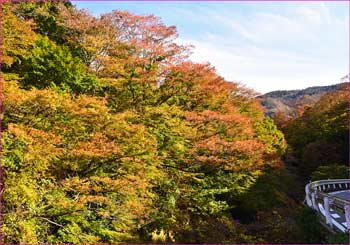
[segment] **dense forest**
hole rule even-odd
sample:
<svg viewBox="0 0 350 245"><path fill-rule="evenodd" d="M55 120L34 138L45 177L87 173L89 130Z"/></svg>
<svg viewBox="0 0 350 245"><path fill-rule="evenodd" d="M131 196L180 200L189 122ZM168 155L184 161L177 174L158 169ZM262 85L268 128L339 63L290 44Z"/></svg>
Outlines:
<svg viewBox="0 0 350 245"><path fill-rule="evenodd" d="M304 196L303 187L310 179L347 176L349 141L349 91L346 87L338 92L325 94L314 106L306 108L297 116L292 119L278 112L273 119L265 116L256 92L236 83L227 81L217 73L212 65L194 63L188 58L193 47L178 45L175 41L178 35L175 26L167 26L158 18L152 15L146 16L115 10L97 17L84 10L79 10L69 2L2 3L2 61L1 65L2 103L1 131L2 143L2 243L14 244L69 243L73 244L114 243L305 243L346 242L346 236L329 236L317 222L317 216L302 204Z"/></svg>
<svg viewBox="0 0 350 245"><path fill-rule="evenodd" d="M282 111L277 113L274 117L276 123L283 132L290 146L290 153L285 155L290 157L287 161L299 170L299 177L305 179L340 178L348 178L348 172L346 168L349 164L348 160L349 154L349 83L345 83L336 91L327 93L318 101L312 106L305 106L298 116L289 120Z"/></svg>

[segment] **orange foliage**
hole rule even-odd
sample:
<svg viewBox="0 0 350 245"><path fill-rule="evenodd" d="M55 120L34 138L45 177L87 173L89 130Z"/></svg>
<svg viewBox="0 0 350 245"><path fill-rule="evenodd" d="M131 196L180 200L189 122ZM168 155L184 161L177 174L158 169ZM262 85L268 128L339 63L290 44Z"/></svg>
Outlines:
<svg viewBox="0 0 350 245"><path fill-rule="evenodd" d="M108 140L108 138L104 135L102 133L98 132L89 139L89 141L81 142L79 142L71 152L72 155L76 155L78 156L82 155L92 157L101 157L106 156L112 154L119 154L120 150L118 146L117 146L115 142Z"/></svg>

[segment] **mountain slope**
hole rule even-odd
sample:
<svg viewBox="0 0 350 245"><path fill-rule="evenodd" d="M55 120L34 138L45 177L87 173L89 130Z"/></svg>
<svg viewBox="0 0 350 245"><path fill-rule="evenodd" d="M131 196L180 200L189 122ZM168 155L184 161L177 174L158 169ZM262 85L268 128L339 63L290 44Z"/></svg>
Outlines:
<svg viewBox="0 0 350 245"><path fill-rule="evenodd" d="M269 116L273 116L278 111L282 112L289 116L294 116L297 114L297 110L306 106L311 106L314 104L326 93L339 90L347 83L341 83L333 85L327 86L322 86L310 87L305 89L297 90L283 90L273 91L260 96L262 106L265 108L265 114Z"/></svg>

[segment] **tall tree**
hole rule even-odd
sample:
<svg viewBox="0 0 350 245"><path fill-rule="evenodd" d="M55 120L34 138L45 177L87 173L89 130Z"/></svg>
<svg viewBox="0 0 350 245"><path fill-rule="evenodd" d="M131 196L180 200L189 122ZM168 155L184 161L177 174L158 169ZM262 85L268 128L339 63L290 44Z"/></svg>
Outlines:
<svg viewBox="0 0 350 245"><path fill-rule="evenodd" d="M176 28L166 26L156 16L143 16L121 11L115 11L95 17L86 11L62 4L28 3L8 12L8 30L18 23L27 26L36 40L27 45L29 50L19 55L7 53L9 57L19 57L10 67L17 75L6 78L4 93L3 135L4 213L3 235L5 243L121 243L180 242L186 243L213 242L217 231L226 230L217 242L263 242L263 240L247 234L247 230L232 214L233 208L242 204L242 198L263 200L249 210L260 211L266 203L270 204L284 196L276 191L276 172L283 174L280 156L285 150L284 138L270 119L265 118L253 91L221 77L210 64L196 64L187 60L188 48L175 44ZM20 32L13 32L14 39L22 37ZM22 47L21 43L6 50ZM35 22L33 26L28 25L29 20ZM261 191L267 185L270 191Z"/></svg>
<svg viewBox="0 0 350 245"><path fill-rule="evenodd" d="M10 4L3 3L2 6L2 64L6 66L1 69L9 70L10 66L14 63L19 62L24 58L30 56L29 50L34 44L36 36L32 29L34 23L29 21L20 20L14 13L15 7Z"/></svg>

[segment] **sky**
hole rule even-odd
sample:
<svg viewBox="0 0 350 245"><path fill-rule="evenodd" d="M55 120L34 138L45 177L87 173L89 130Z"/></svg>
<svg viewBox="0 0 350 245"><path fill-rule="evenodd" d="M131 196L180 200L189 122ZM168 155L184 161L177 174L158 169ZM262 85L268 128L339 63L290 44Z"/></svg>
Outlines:
<svg viewBox="0 0 350 245"><path fill-rule="evenodd" d="M166 25L175 25L180 37L175 41L180 44L191 44L195 47L190 59L197 63L210 62L226 80L240 82L257 91L263 93L275 90L281 90L300 89L312 86L321 86L339 83L341 78L349 73L349 2L242 2L178 2L174 1L158 2L79 1L78 1L72 1L79 9L83 8L88 10L96 16L115 9L126 10L135 14L152 14L160 17Z"/></svg>

